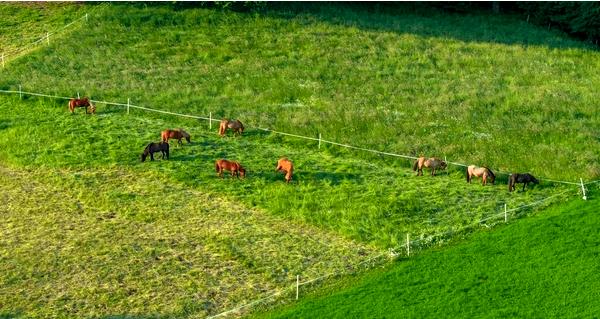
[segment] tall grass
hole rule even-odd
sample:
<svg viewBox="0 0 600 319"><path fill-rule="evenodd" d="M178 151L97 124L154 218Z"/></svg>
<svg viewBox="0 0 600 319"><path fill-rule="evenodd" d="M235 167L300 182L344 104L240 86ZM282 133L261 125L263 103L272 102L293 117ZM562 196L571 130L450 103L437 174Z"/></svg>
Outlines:
<svg viewBox="0 0 600 319"><path fill-rule="evenodd" d="M169 6L133 6L114 4L97 14L74 35L23 59L2 73L1 88L15 88L20 85L31 90L73 95L77 92L108 100L126 101L129 96L134 103L187 113L239 118L248 124L315 136L320 133L327 139L406 154L447 156L457 161L491 166L507 171L530 171L535 174L564 179L593 178L600 176L597 131L599 121L595 103L599 98L596 88L600 81L595 69L600 63L597 53L575 42L510 19L495 18L486 24L483 35L474 31L472 26L486 20L486 16L436 16L435 22L416 13L396 17L380 13L365 13L340 6L322 6L318 12L247 14L201 9L172 10ZM520 31L521 41L514 34L513 27Z"/></svg>

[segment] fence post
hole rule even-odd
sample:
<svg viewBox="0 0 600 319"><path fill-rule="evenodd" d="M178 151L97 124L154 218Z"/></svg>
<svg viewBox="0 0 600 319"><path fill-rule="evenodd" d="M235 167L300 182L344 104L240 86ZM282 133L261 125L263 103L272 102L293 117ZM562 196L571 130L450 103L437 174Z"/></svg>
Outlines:
<svg viewBox="0 0 600 319"><path fill-rule="evenodd" d="M318 148L320 149L321 143L321 133L319 133L319 134Z"/></svg>
<svg viewBox="0 0 600 319"><path fill-rule="evenodd" d="M80 99L80 95L78 91L77 94L77 98Z"/></svg>
<svg viewBox="0 0 600 319"><path fill-rule="evenodd" d="M209 130L212 130L212 112L209 112Z"/></svg>
<svg viewBox="0 0 600 319"><path fill-rule="evenodd" d="M580 178L580 181L583 194L583 199L586 200L587 200L585 189L585 188L582 178Z"/></svg>
<svg viewBox="0 0 600 319"><path fill-rule="evenodd" d="M296 300L300 299L299 298L299 275L297 275L296 286Z"/></svg>
<svg viewBox="0 0 600 319"><path fill-rule="evenodd" d="M507 205L505 202L504 207L504 211L505 223L507 223Z"/></svg>
<svg viewBox="0 0 600 319"><path fill-rule="evenodd" d="M406 246L407 244L407 256L410 257L410 240L409 233L407 233L407 238L406 242L407 240Z"/></svg>
<svg viewBox="0 0 600 319"><path fill-rule="evenodd" d="M88 20L88 12L87 14L86 12L85 17L86 23Z"/></svg>
<svg viewBox="0 0 600 319"><path fill-rule="evenodd" d="M131 113L130 112L130 98L128 98L127 103L127 114Z"/></svg>
<svg viewBox="0 0 600 319"><path fill-rule="evenodd" d="M19 94L21 100L22 98L22 92L21 85L19 85Z"/></svg>
<svg viewBox="0 0 600 319"><path fill-rule="evenodd" d="M48 46L50 43L50 34L51 33L47 32L47 37L46 35L47 41Z"/></svg>

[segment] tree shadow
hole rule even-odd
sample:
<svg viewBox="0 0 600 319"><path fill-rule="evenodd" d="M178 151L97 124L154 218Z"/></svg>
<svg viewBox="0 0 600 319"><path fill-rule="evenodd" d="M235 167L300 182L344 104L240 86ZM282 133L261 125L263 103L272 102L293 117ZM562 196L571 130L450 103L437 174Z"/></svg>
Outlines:
<svg viewBox="0 0 600 319"><path fill-rule="evenodd" d="M450 38L466 42L481 42L528 46L532 45L553 48L577 48L585 50L598 50L594 47L561 34L527 23L524 17L509 13L495 14L490 10L480 10L470 13L448 12L426 3L402 2L368 4L360 3L321 3L303 2L275 3L270 5L264 14L275 18L294 19L306 23L313 23L317 20L335 25L354 27L364 30L393 32L399 34L411 34L427 38Z"/></svg>

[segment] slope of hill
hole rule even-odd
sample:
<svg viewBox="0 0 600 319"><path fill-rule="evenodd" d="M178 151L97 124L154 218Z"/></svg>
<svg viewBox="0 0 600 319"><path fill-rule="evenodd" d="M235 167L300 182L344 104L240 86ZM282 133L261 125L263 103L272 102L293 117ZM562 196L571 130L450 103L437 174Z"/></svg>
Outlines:
<svg viewBox="0 0 600 319"><path fill-rule="evenodd" d="M408 260L402 260L383 270L374 271L366 275L349 279L332 289L304 297L295 305L256 317L263 318L392 318L408 317L445 318L550 318L594 318L600 311L600 277L599 268L600 240L598 236L600 200L596 199L587 202L579 200L546 211L541 215L509 225L493 232L474 235L466 242L441 250L437 249Z"/></svg>
<svg viewBox="0 0 600 319"><path fill-rule="evenodd" d="M363 12L341 5L324 5L313 11L276 11L263 14L245 14L164 4L112 4L100 6L77 5L77 13L90 12L89 21L0 68L0 89L22 89L65 96L90 95L96 99L125 102L130 97L135 104L186 113L240 118L249 127L242 138L218 137L206 122L137 111L127 114L122 107L99 104L97 116L69 115L63 100L0 95L0 162L10 183L2 184L5 202L12 203L2 211L12 222L2 225L0 270L7 272L0 299L9 316L21 314L26 317L137 315L202 317L263 296L270 290L288 286L298 273L308 280L330 272L354 272L361 261L403 244L407 234L430 245L446 241L466 226L485 227L480 220L502 211L505 204L513 208L553 196L552 200L517 212L537 214L550 204L567 201L573 187L545 182L525 192L507 193L503 174L495 186L467 185L461 167L434 177L415 177L408 161L369 154L265 133L254 128L261 126L313 136L321 132L327 139L402 153L434 155L506 170L526 170L552 178L598 177L598 116L595 106L599 76L589 68L598 64L598 55L581 44L500 16L492 19L483 36L468 26L486 20L486 16L441 16L434 18L409 13L400 16ZM192 135L192 143L178 148L173 142L169 161L139 163L139 154L147 143L158 140L161 129L185 126ZM246 180L217 179L212 163L222 157L239 160L250 170ZM288 155L297 166L293 184L287 186L274 170L277 158ZM536 45L525 45L508 32L513 25ZM25 35L30 31L29 20L16 21L11 30ZM51 21L68 21L73 12L57 10ZM497 31L510 39L496 42L489 36ZM27 184L28 177L42 188L33 192ZM57 291L65 281L69 287L63 295ZM147 273L149 264L160 273ZM148 238L148 246L135 245ZM13 13L1 9L0 16Z"/></svg>

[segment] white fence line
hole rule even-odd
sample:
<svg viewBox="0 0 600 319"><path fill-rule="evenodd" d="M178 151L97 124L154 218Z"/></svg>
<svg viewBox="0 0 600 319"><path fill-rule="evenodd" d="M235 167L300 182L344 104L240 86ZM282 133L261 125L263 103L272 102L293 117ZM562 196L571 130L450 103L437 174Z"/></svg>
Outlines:
<svg viewBox="0 0 600 319"><path fill-rule="evenodd" d="M381 151L339 143L322 139L283 132L272 130L268 128L264 128L256 127L257 129L276 134L288 136L330 144L342 147L364 151L384 155L408 159L416 159L418 157L388 152ZM220 120L209 117L205 117L179 113L129 104L129 107L148 111L189 118L197 119L220 122ZM14 93L45 97L69 100L73 97L65 97L24 91L4 90L0 90L0 92L7 93ZM545 178L539 178L539 180L546 181L553 183L557 183L580 186L582 184L574 182L554 180ZM108 105L123 106L127 108L128 104L98 100L90 100L95 103L100 103ZM448 164L464 167L468 166L462 163L447 161ZM496 173L510 175L510 173L499 171ZM597 181L593 181L583 184L586 185Z"/></svg>
<svg viewBox="0 0 600 319"><path fill-rule="evenodd" d="M4 67L5 62L8 61L7 57L16 55L25 51L29 48L36 45L41 42L46 41L49 43L49 39L51 35L56 35L61 33L65 31L69 27L78 22L85 19L87 22L91 12L96 12L98 9L103 8L109 5L106 3L93 8L90 12L86 12L84 15L57 29L53 31L49 31L45 33L42 37L30 43L18 48L14 48L8 51L0 52L0 54L2 57L2 67Z"/></svg>
<svg viewBox="0 0 600 319"><path fill-rule="evenodd" d="M410 246L424 241L426 242L433 238L444 236L453 233L460 232L472 227L481 226L482 223L493 218L504 217L506 213L514 212L527 207L535 206L548 200L565 194L574 190L572 188L562 192L534 202L527 204L484 218L465 226L442 233L432 235L426 238L411 240L394 248L389 249L394 256L399 255L394 251L404 248L410 249ZM336 275L342 275L347 272L341 271L337 272L331 272L326 274L303 282L298 284L294 284L283 288L276 293L239 306L221 313L207 317L208 318L215 318L225 316L260 303L266 300L271 299L281 294L288 289L309 284ZM389 253L385 252L374 256L355 265L358 266L367 263L373 260L384 256Z"/></svg>

